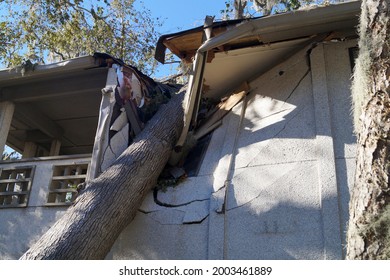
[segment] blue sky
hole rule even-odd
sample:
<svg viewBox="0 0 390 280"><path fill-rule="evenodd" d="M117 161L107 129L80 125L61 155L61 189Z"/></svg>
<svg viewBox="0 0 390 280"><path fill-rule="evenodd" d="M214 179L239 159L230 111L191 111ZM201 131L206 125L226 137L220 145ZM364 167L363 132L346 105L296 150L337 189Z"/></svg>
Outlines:
<svg viewBox="0 0 390 280"><path fill-rule="evenodd" d="M147 0L136 0L135 3L136 7L141 2L143 2L145 7L151 11L153 17L162 19L164 25L156 30L162 35L177 32L183 30L190 29L197 26L203 25L204 19L206 15L215 16L217 20L221 18L221 11L225 6L225 0ZM155 74L155 77L163 77L175 72L177 66L173 65L169 65L167 66L159 66L158 70ZM6 11L0 9L0 14L4 14ZM0 68L5 67L0 64ZM93 0L89 2L94 2Z"/></svg>
<svg viewBox="0 0 390 280"><path fill-rule="evenodd" d="M160 17L164 23L162 27L158 28L158 32L163 35L189 29L203 25L206 15L215 16L215 20L221 19L221 12L219 12L225 8L225 0L193 0L189 1L179 0L141 0L144 2L144 6L150 10L154 18ZM155 75L156 78L167 76L167 75L176 73L176 64L164 66L160 64Z"/></svg>
<svg viewBox="0 0 390 280"><path fill-rule="evenodd" d="M206 15L216 16L216 19L220 19L221 15L220 11L225 7L225 0L193 0L189 1L179 0L142 0L146 8L150 9L153 17L160 17L164 19L164 24L159 31L163 34L167 34L192 28L198 26L203 25L204 19Z"/></svg>

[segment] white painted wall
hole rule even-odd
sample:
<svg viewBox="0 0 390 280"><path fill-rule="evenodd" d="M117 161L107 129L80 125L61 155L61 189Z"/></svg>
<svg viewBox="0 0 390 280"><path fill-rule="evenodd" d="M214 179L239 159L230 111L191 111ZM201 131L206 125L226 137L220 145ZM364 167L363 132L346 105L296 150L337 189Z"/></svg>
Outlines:
<svg viewBox="0 0 390 280"><path fill-rule="evenodd" d="M241 126L240 119L243 104L239 104L224 120L223 125L215 131L198 176L190 178L178 186L158 193L158 200L178 207L161 207L154 203L152 193L147 197L134 221L122 232L107 258L112 259L342 259L348 210L349 190L352 184L354 170L355 144L350 113L350 84L351 70L349 60L348 48L356 45L355 41L348 42L319 44L310 54L311 70L307 63L305 49L250 83L251 89ZM232 179L226 190L224 184L226 179ZM232 173L228 174L230 160L232 160ZM225 214L221 213L223 203L227 210Z"/></svg>
<svg viewBox="0 0 390 280"><path fill-rule="evenodd" d="M244 112L242 102L224 119L223 125L214 132L198 176L190 178L178 186L158 193L158 200L178 207L161 207L154 202L152 193L147 197L135 218L118 238L106 259L341 259L348 211L349 189L353 182L355 148L350 111L350 83L351 71L349 63L348 48L354 46L355 42L321 44L312 50L310 58L312 69L308 70L306 50L303 50L250 83L251 89ZM36 167L29 207L21 209L0 209L0 259L16 259L61 216L66 207L43 207L47 192L47 180L51 173L49 165L43 161ZM230 179L226 194L225 179ZM231 159L232 173L228 173ZM223 206L227 209L226 214L222 214Z"/></svg>

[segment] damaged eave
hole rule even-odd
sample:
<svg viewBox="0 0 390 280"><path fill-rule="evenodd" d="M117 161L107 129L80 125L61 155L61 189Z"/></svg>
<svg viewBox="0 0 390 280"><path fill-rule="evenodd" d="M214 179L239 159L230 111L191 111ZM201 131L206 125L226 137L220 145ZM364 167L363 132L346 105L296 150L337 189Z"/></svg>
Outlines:
<svg viewBox="0 0 390 280"><path fill-rule="evenodd" d="M85 56L45 65L36 65L28 61L22 66L10 69L0 69L0 102L9 102L15 105L6 144L21 153L28 150L29 143L34 143L33 153L24 153L24 157L32 157L40 151L43 156L71 155L76 154L90 154L92 149L93 141L96 131L93 124L97 123L101 98L101 90L104 86L108 70L96 56ZM52 143L56 143L61 149L51 152Z"/></svg>
<svg viewBox="0 0 390 280"><path fill-rule="evenodd" d="M358 16L360 12L360 2L356 1L282 14L235 22L218 35L215 31L215 23L211 25L213 35L201 44L198 40L190 45L185 44L190 36L203 36L204 27L166 36L163 42L173 53L181 55L190 53L196 50L192 64L188 86L185 113L185 124L177 145L181 147L185 144L190 127L196 125L200 96L205 96L217 99L231 94L244 82L249 81L255 76L259 75L306 45L332 39L335 34L345 38L353 33L356 37L355 29L358 23ZM174 44L173 37L178 44ZM188 62L187 56L183 60Z"/></svg>
<svg viewBox="0 0 390 280"><path fill-rule="evenodd" d="M13 68L0 70L0 86L18 81L21 79L25 80L32 78L35 80L39 78L46 78L47 76L60 75L66 72L75 71L81 69L85 69L97 67L99 66L96 60L93 56L85 56L50 64L44 65L35 65L27 66L27 69L22 69L25 67L20 66Z"/></svg>
<svg viewBox="0 0 390 280"><path fill-rule="evenodd" d="M354 28L358 25L358 17L360 13L360 1L355 1L351 2L343 3L323 7L319 7L287 13L245 20L239 20L219 22L213 24L213 37L202 44L201 40L204 27L200 27L176 33L161 36L157 44L156 59L164 64L165 51L167 47L171 52L187 62L191 62L189 57L193 57L196 51L204 52L215 49L219 51L225 51L235 47L259 45L305 37L331 31L337 31Z"/></svg>
<svg viewBox="0 0 390 280"><path fill-rule="evenodd" d="M165 62L165 53L167 48L174 54L180 58L185 60L189 62L194 57L197 50L202 43L203 32L205 28L204 26L200 26L195 28L175 33L163 35L160 37L156 45L156 49L155 56L156 60L164 64ZM215 22L211 25L212 29L213 36L218 35L233 27L237 24L247 19L238 19L234 20Z"/></svg>
<svg viewBox="0 0 390 280"><path fill-rule="evenodd" d="M300 10L295 12L271 16L244 22L238 25L233 29L212 38L199 47L199 51L204 52L218 47L222 45L249 35L258 34L259 38L264 38L269 34L276 34L287 31L291 34L289 37L293 36L298 37L311 35L324 32L331 26L338 26L338 29L342 29L348 26L355 27L360 11L360 1L355 1L342 4L308 10ZM281 41L283 38L274 37L273 41ZM290 39L287 34L284 39Z"/></svg>

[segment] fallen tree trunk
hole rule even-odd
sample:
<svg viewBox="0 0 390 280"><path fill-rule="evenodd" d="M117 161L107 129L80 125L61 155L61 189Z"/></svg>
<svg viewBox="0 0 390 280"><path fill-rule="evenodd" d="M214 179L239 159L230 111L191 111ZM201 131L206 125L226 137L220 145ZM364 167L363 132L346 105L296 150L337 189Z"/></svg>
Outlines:
<svg viewBox="0 0 390 280"><path fill-rule="evenodd" d="M20 259L75 259L79 260L86 259L104 259L122 230L132 221L145 196L156 183L159 176L168 160L172 150L182 130L184 113L182 104L184 95L183 90L180 94L174 95L168 104L162 105L156 114L134 141L113 164L97 178L88 183L85 189L66 212Z"/></svg>

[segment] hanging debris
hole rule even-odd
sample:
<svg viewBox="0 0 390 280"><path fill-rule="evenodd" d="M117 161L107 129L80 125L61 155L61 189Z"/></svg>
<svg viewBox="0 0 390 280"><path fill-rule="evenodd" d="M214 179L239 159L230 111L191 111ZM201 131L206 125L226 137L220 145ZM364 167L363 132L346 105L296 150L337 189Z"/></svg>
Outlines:
<svg viewBox="0 0 390 280"><path fill-rule="evenodd" d="M105 88L102 90L103 96L100 111L100 116L93 154L93 161L95 165L91 167L91 179L96 177L110 166L133 141L134 138L142 131L146 124L158 110L161 105L166 103L171 99L172 95L179 91L182 85L157 82L145 75L133 66L127 65L120 60L106 54L95 53L95 58L99 60L99 64L109 67L109 73Z"/></svg>

